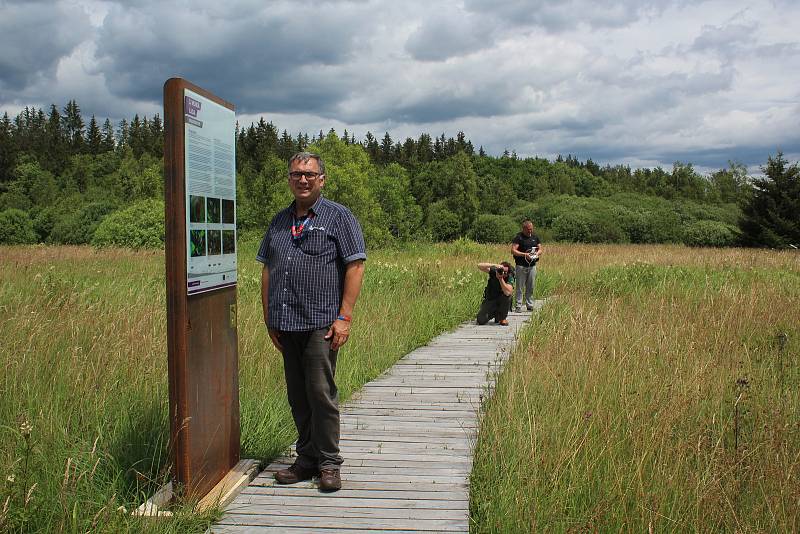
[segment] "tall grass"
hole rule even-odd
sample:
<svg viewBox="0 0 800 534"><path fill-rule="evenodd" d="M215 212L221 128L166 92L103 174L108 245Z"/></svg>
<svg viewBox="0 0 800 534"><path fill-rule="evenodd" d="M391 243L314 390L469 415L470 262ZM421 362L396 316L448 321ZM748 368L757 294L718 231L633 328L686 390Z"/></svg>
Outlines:
<svg viewBox="0 0 800 534"><path fill-rule="evenodd" d="M0 247L0 478L0 531L45 532L203 531L214 515L192 516L189 506L176 509L177 517L158 521L134 519L118 510L121 506L131 510L169 478L167 369L163 253L89 249L85 247ZM363 289L355 311L351 338L340 354L336 378L344 399L412 349L475 314L486 277L475 269L475 262L507 257L507 249L459 242L450 245L410 247L404 250L370 252ZM284 450L296 437L286 401L281 359L269 342L262 321L259 291L260 269L254 259L257 242L242 243L238 265L240 392L243 456L269 459Z"/></svg>
<svg viewBox="0 0 800 534"><path fill-rule="evenodd" d="M472 478L471 512L474 532L686 532L794 532L800 528L800 256L791 253L731 250L692 250L681 247L574 246L548 246L548 265L560 281L555 296L526 330L497 384L495 394L484 410Z"/></svg>

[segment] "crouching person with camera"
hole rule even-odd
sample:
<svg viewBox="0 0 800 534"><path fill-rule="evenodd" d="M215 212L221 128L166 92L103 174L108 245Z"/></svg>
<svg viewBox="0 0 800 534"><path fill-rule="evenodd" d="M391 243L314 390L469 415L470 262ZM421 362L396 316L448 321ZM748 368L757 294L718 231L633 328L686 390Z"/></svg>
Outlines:
<svg viewBox="0 0 800 534"><path fill-rule="evenodd" d="M499 264L487 263L478 263L478 269L489 274L488 280L481 305L477 317L477 324L486 325L492 317L498 325L508 326L507 317L511 307L514 279L514 275L508 262L503 262Z"/></svg>

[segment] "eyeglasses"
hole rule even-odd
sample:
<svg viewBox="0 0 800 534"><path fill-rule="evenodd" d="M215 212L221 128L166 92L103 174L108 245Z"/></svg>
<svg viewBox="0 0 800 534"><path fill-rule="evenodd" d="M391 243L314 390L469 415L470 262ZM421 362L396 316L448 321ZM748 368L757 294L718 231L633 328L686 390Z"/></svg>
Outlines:
<svg viewBox="0 0 800 534"><path fill-rule="evenodd" d="M305 176L307 181L311 182L314 181L324 174L310 171L294 171L289 173L289 178L294 181L298 181Z"/></svg>

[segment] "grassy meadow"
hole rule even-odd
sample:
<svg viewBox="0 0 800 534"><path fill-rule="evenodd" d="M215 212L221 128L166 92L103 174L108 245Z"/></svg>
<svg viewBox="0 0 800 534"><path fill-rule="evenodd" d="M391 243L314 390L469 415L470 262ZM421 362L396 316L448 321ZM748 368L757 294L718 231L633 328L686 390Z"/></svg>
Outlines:
<svg viewBox="0 0 800 534"><path fill-rule="evenodd" d="M733 249L690 249L680 246L555 246L548 247L544 268L559 279L553 297L525 331L497 383L494 396L485 404L472 478L471 511L475 532L800 532L800 253Z"/></svg>
<svg viewBox="0 0 800 534"><path fill-rule="evenodd" d="M800 530L800 401L798 397L800 337L800 255L748 250L689 249L682 246L616 246L548 245L540 270L536 292L554 296L525 330L484 411L472 481L472 527L475 532L586 531L785 531ZM202 532L216 515L193 516L187 503L170 520L138 520L118 510L137 506L168 478L168 407L163 253L80 247L0 247L0 532ZM350 340L339 356L337 379L343 400L408 351L475 315L486 277L475 269L476 262L507 257L507 248L463 242L371 252ZM261 316L256 242L241 243L238 316L243 456L269 459L282 451L295 437L285 395L281 358L268 341Z"/></svg>
<svg viewBox="0 0 800 534"><path fill-rule="evenodd" d="M176 518L158 521L134 519L117 509L136 507L168 479L168 398L163 253L69 247L0 247L0 441L0 531L47 532L203 531L215 514L193 517L188 506L176 508ZM354 317L352 338L340 353L336 378L343 400L406 353L475 314L486 277L475 268L475 262L503 257L507 248L479 246L467 241L449 244L372 252ZM268 459L282 451L296 438L285 395L281 358L268 340L260 313L260 264L255 263L256 242L241 243L239 279L239 344L243 456Z"/></svg>

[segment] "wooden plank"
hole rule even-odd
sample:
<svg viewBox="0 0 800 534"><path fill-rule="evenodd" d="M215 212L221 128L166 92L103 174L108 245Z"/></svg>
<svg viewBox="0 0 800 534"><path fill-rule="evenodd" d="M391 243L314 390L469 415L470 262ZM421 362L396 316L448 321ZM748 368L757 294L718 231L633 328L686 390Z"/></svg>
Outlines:
<svg viewBox="0 0 800 534"><path fill-rule="evenodd" d="M436 520L451 520L468 519L469 510L399 508L365 507L351 507L344 504L335 507L315 506L307 504L292 505L292 499L287 499L280 505L266 507L264 503L246 504L237 504L233 506L225 517L245 521L245 516L251 515L264 516L332 518L342 519L353 518L360 518L382 520L405 519ZM316 498L308 498L312 501Z"/></svg>
<svg viewBox="0 0 800 534"><path fill-rule="evenodd" d="M429 460L427 455L420 455L413 459L388 459L375 455L370 455L369 457L355 458L348 458L348 462L341 467L348 468L348 466L390 466L397 469L406 468L425 468L443 464L438 460ZM281 457L267 466L259 475L262 476L275 467L285 467L293 463L294 458L286 457ZM453 460L447 464L458 465L471 465L472 461L471 456L465 455L462 459L449 455L445 456Z"/></svg>
<svg viewBox="0 0 800 534"><path fill-rule="evenodd" d="M393 435L401 435L407 437L422 437L429 436L438 437L465 438L472 437L477 434L477 427L469 427L447 426L441 425L430 428L420 428L418 424L412 425L404 425L400 424L388 425L385 423L366 424L362 422L357 424L341 424L341 435L353 435L357 432L361 433L368 430L373 437L381 437Z"/></svg>
<svg viewBox="0 0 800 534"><path fill-rule="evenodd" d="M256 527L245 525L215 525L208 530L209 534L252 534L256 533L261 534L283 534L288 533L293 534L297 533L306 534L373 534L376 532L391 532L391 534L415 534L421 532L420 530L411 530L385 529L378 531L371 528L364 529L348 528L319 528L283 526L260 526Z"/></svg>
<svg viewBox="0 0 800 534"><path fill-rule="evenodd" d="M319 495L302 496L246 495L235 504L228 508L228 513L234 514L283 513L290 515L300 515L298 510L289 507L301 506L307 509L311 515L313 509L317 512L312 515L328 516L343 513L341 509L354 510L397 510L402 511L400 517L426 517L423 515L413 516L413 512L434 512L427 517L431 519L437 519L436 513L447 511L458 512L448 519L454 519L462 516L469 506L467 501L452 501L420 499L362 499L342 493L343 497L331 497L327 495L323 499ZM379 513L379 516L386 517L386 515Z"/></svg>
<svg viewBox="0 0 800 534"><path fill-rule="evenodd" d="M440 532L468 532L468 519L458 520L447 519L443 520L431 519L398 519L384 520L365 518L345 518L327 517L323 518L288 516L270 516L248 515L230 517L224 516L219 523L220 525L277 526L284 526L318 528L322 527L331 528L377 528L381 530L394 530L398 529Z"/></svg>
<svg viewBox="0 0 800 534"><path fill-rule="evenodd" d="M405 432L409 435L437 433L456 436L470 435L478 431L477 420L468 421L463 419L453 420L442 419L437 422L432 420L407 422L403 421L389 421L378 418L361 418L341 422L341 432L363 431L370 430L387 432L392 431Z"/></svg>
<svg viewBox="0 0 800 534"><path fill-rule="evenodd" d="M373 430L394 430L405 432L426 434L440 432L446 434L451 433L456 434L460 431L469 432L477 429L478 425L477 418L473 415L453 418L435 418L431 417L426 419L417 417L415 421L408 421L366 416L354 416L341 419L340 426L342 430L347 429L351 431L372 429Z"/></svg>
<svg viewBox="0 0 800 534"><path fill-rule="evenodd" d="M485 386L478 386L468 387L442 384L441 386L430 388L410 386L395 386L389 385L384 387L376 386L371 387L368 392L377 395L384 395L396 397L402 395L424 395L428 394L446 397L456 395L461 391L473 395L477 392L487 391Z"/></svg>
<svg viewBox="0 0 800 534"><path fill-rule="evenodd" d="M462 498L467 496L468 483L464 480L446 483L442 482L410 481L384 480L352 480L348 482L347 486L339 491L346 492L353 490L386 491L409 491L430 492L434 491L455 492L462 492ZM242 495L258 489L273 489L277 488L284 489L311 490L315 491L317 495L325 495L319 493L317 483L312 481L306 481L291 485L280 485L271 477L263 479L261 484L248 486L247 492L243 491Z"/></svg>
<svg viewBox="0 0 800 534"><path fill-rule="evenodd" d="M404 420L408 422L457 422L466 419L475 418L477 413L473 410L457 410L437 409L435 406L427 409L418 409L410 414L410 409L400 406L393 406L384 408L378 405L356 406L351 405L343 411L342 419L349 418L353 420L364 420L369 421L375 419L380 419L388 421L399 421L402 414L409 414Z"/></svg>
<svg viewBox="0 0 800 534"><path fill-rule="evenodd" d="M477 429L457 429L447 432L432 430L428 433L406 429L389 429L373 427L362 427L357 428L343 429L340 439L351 441L363 441L421 443L437 442L442 443L457 443L468 442L474 439L477 434ZM368 430L369 435L365 435Z"/></svg>
<svg viewBox="0 0 800 534"><path fill-rule="evenodd" d="M439 467L429 467L425 469L404 469L403 472L413 476L421 476L426 477L434 475L439 475L443 477L455 476L462 477L469 475L471 465L462 462L458 467L449 464L445 465L439 464ZM368 465L364 466L360 465L343 465L341 469L341 474L344 479L352 475L383 475L390 476L398 471L397 467L392 465ZM282 465L274 466L270 465L263 473L273 473L279 469L286 467Z"/></svg>
<svg viewBox="0 0 800 534"><path fill-rule="evenodd" d="M202 512L217 506L223 508L230 504L238 493L256 476L259 465L258 460L248 459L240 460L212 490L198 502L195 508L196 512Z"/></svg>
<svg viewBox="0 0 800 534"><path fill-rule="evenodd" d="M430 491L390 489L380 489L376 487L370 487L370 489L352 489L348 484L348 488L340 493L349 497L358 498L408 500L440 500L450 502L461 502L464 506L468 506L469 500L464 491L446 491L436 488ZM311 487L297 488L297 485L285 486L276 485L269 487L250 487L241 493L243 501L246 495L288 496L297 495L311 496L316 499L320 499L320 494L316 486Z"/></svg>
<svg viewBox="0 0 800 534"><path fill-rule="evenodd" d="M368 413L369 410L349 411L343 414L340 420L342 424L375 423L417 425L424 424L427 428L435 425L460 427L464 424L475 424L476 414L472 412L461 412L432 410L412 414L405 418L398 416L408 410L394 409L375 409L377 414Z"/></svg>
<svg viewBox="0 0 800 534"><path fill-rule="evenodd" d="M419 373L403 374L391 375L375 381L370 384L369 388L382 387L472 387L482 388L486 386L487 377L481 373L477 373L469 376L463 376L445 375L437 377L431 377L425 374Z"/></svg>
<svg viewBox="0 0 800 534"><path fill-rule="evenodd" d="M435 453L442 454L446 453L465 454L471 453L471 448L467 446L438 446L431 444L426 444L422 445L418 444L378 442L358 442L353 444L349 443L340 446L340 450L343 456L358 453L389 454L409 454L413 453L420 454Z"/></svg>

